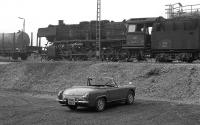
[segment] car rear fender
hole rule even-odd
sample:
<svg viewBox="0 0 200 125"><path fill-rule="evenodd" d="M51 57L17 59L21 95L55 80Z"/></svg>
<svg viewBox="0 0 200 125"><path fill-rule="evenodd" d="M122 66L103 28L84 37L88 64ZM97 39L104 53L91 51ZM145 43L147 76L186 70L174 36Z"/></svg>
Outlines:
<svg viewBox="0 0 200 125"><path fill-rule="evenodd" d="M128 90L131 91L132 91L135 97L135 88L131 88L131 89Z"/></svg>
<svg viewBox="0 0 200 125"><path fill-rule="evenodd" d="M107 100L107 98L106 93L102 92L98 92L100 91L96 92L91 92L89 97L90 105L90 106L94 107L92 106L95 106L96 102L97 99L101 98L105 98L106 102Z"/></svg>

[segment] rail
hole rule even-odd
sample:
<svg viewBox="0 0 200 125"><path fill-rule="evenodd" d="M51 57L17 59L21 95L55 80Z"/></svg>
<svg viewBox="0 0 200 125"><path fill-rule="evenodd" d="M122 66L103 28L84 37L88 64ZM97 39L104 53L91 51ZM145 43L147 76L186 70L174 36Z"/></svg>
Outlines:
<svg viewBox="0 0 200 125"><path fill-rule="evenodd" d="M190 5L186 5L184 6L180 3L177 3L173 4L165 5L169 8L166 9L166 13L168 18L172 18L181 16L185 16L198 15L200 16L200 4Z"/></svg>

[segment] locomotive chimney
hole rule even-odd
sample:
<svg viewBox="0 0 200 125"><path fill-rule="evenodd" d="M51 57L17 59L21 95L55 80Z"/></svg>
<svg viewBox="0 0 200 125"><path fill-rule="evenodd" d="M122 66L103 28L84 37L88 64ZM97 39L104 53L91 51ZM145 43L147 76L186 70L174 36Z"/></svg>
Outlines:
<svg viewBox="0 0 200 125"><path fill-rule="evenodd" d="M63 20L59 20L58 25L64 25L64 21Z"/></svg>

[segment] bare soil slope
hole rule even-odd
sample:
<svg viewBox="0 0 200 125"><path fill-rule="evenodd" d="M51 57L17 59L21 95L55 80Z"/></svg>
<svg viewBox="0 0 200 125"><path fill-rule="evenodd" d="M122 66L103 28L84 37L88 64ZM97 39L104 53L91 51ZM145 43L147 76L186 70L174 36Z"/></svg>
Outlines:
<svg viewBox="0 0 200 125"><path fill-rule="evenodd" d="M14 63L6 65L0 65L0 89L11 89L23 91L34 92L34 91L41 92L57 92L61 89L69 87L75 85L86 85L86 78L89 76L109 76L113 77L122 85L127 84L131 81L137 88L137 96L144 97L149 97L157 99L164 99L182 101L189 103L200 103L200 65L196 64L161 64L139 63L104 63L82 62L47 62L39 63L35 62L33 63L26 62L22 63Z"/></svg>

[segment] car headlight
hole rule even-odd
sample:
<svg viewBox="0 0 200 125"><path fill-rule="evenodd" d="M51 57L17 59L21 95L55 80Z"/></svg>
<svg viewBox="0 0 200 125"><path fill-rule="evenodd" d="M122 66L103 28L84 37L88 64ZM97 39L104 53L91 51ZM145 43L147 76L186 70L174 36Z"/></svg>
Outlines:
<svg viewBox="0 0 200 125"><path fill-rule="evenodd" d="M88 100L89 94L90 93L87 93L83 95L82 98L82 99L87 100Z"/></svg>
<svg viewBox="0 0 200 125"><path fill-rule="evenodd" d="M63 92L65 91L59 91L58 96L57 94L58 98L59 99L63 99Z"/></svg>

